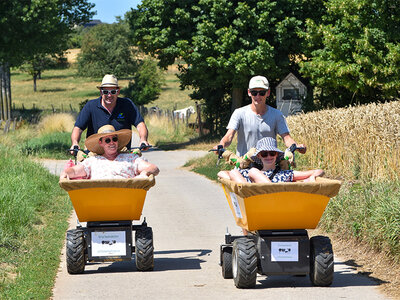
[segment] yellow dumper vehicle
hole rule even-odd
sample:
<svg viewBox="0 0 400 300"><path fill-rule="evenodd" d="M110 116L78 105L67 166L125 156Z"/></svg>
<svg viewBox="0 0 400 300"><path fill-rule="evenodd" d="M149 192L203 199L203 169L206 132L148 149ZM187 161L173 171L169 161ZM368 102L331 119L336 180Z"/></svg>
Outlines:
<svg viewBox="0 0 400 300"><path fill-rule="evenodd" d="M309 275L313 286L330 286L333 280L334 268L334 258L330 238L323 236L314 236L309 238L307 229L315 229L330 199L338 194L341 185L340 181L317 177L315 182L248 183L239 183L223 178L219 178L236 224L247 231L247 235L233 236L227 232L225 236L225 241L220 247L220 264L222 268L222 276L227 279L232 277L237 288L253 288L256 284L257 273L268 276L275 275ZM218 149L219 158L222 158L223 149Z"/></svg>
<svg viewBox="0 0 400 300"><path fill-rule="evenodd" d="M67 231L66 246L67 271L71 274L83 273L87 262L130 261L135 253L136 268L140 271L148 271L153 270L154 262L153 234L152 228L147 226L146 219L140 224L140 220L147 191L155 184L154 175L147 178L141 178L89 180L85 179L77 180L60 180L59 184L68 193L80 223L86 222L86 226L78 225L76 229ZM135 225L134 220L139 223ZM133 231L136 231L133 238Z"/></svg>

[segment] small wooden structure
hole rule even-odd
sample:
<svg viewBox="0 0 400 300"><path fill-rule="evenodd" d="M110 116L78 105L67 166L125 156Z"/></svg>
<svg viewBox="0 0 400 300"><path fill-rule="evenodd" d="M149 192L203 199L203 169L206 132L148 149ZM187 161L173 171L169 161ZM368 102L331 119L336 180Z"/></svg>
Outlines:
<svg viewBox="0 0 400 300"><path fill-rule="evenodd" d="M277 85L276 92L276 104L278 109L286 116L287 116L299 113L302 111L302 101L306 98L307 94L307 88L294 74L290 73Z"/></svg>

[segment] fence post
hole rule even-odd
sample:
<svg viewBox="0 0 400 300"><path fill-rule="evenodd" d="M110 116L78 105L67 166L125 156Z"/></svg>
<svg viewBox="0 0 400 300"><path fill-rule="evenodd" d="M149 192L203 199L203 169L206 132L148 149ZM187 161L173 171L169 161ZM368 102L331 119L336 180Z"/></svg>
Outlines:
<svg viewBox="0 0 400 300"><path fill-rule="evenodd" d="M55 112L55 108L54 108L53 104L51 104L53 115Z"/></svg>
<svg viewBox="0 0 400 300"><path fill-rule="evenodd" d="M203 134L202 124L201 115L201 106L196 100L195 105L196 105L197 117L199 132L200 136L204 135Z"/></svg>
<svg viewBox="0 0 400 300"><path fill-rule="evenodd" d="M13 125L12 130L15 131L16 127L16 122L17 118L15 117L13 121Z"/></svg>
<svg viewBox="0 0 400 300"><path fill-rule="evenodd" d="M70 108L70 111L71 113L74 112L74 111L71 104L69 104Z"/></svg>
<svg viewBox="0 0 400 300"><path fill-rule="evenodd" d="M7 134L8 133L11 121L11 119L8 119L5 124L4 130L4 134Z"/></svg>

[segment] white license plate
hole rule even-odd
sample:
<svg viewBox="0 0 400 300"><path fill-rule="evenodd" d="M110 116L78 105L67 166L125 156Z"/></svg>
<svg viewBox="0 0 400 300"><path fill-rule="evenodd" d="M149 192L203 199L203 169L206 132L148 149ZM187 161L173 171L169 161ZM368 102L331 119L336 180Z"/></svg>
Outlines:
<svg viewBox="0 0 400 300"><path fill-rule="evenodd" d="M298 262L299 260L299 255L298 242L296 241L271 241L271 261L276 262Z"/></svg>
<svg viewBox="0 0 400 300"><path fill-rule="evenodd" d="M92 254L93 258L95 256L101 257L102 256L126 256L126 236L125 231L111 231L101 232L95 231L91 233Z"/></svg>

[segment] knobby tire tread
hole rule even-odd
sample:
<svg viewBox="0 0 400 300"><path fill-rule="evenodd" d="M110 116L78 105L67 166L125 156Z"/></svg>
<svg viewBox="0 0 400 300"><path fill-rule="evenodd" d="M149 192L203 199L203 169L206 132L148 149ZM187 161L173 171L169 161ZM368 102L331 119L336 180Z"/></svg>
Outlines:
<svg viewBox="0 0 400 300"><path fill-rule="evenodd" d="M67 270L69 274L80 274L84 272L85 264L85 244L84 233L80 230L75 229L73 230L67 230L66 256L67 266Z"/></svg>
<svg viewBox="0 0 400 300"><path fill-rule="evenodd" d="M324 236L315 236L310 239L311 253L311 267L310 278L314 286L329 286L333 283L334 269L334 258L333 251L330 239Z"/></svg>
<svg viewBox="0 0 400 300"><path fill-rule="evenodd" d="M255 244L252 239L245 238L235 239L233 246L233 255L237 255L237 275L234 279L235 286L239 288L254 288L256 284L257 271L258 267L257 262L257 253Z"/></svg>
<svg viewBox="0 0 400 300"><path fill-rule="evenodd" d="M139 271L149 271L153 270L154 266L154 256L153 237L152 228L147 226L146 228L140 229L135 232L135 254L136 266Z"/></svg>

